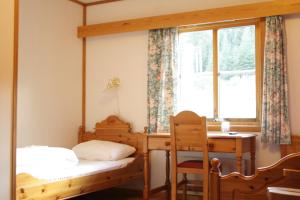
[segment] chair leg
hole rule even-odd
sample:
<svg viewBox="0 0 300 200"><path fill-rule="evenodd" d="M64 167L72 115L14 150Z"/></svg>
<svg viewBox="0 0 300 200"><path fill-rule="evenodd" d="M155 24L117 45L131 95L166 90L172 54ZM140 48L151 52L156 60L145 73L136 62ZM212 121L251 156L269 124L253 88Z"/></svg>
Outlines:
<svg viewBox="0 0 300 200"><path fill-rule="evenodd" d="M186 200L187 198L187 175L185 172L183 175L183 200Z"/></svg>
<svg viewBox="0 0 300 200"><path fill-rule="evenodd" d="M208 178L209 180L208 174L204 174L203 177L203 200L208 200L209 191L208 184Z"/></svg>
<svg viewBox="0 0 300 200"><path fill-rule="evenodd" d="M171 192L171 200L176 200L177 198L177 175L176 175L172 177Z"/></svg>

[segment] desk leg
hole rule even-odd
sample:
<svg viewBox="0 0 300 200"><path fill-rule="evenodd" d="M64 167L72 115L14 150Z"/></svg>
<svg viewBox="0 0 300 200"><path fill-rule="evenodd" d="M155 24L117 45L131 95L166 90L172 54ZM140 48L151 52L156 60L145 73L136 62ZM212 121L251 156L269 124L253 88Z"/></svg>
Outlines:
<svg viewBox="0 0 300 200"><path fill-rule="evenodd" d="M236 171L240 173L242 173L242 154L243 156L242 149L242 141L241 139L237 139L236 142Z"/></svg>
<svg viewBox="0 0 300 200"><path fill-rule="evenodd" d="M236 166L237 172L242 173L242 156L237 155L236 158Z"/></svg>
<svg viewBox="0 0 300 200"><path fill-rule="evenodd" d="M255 172L255 168L256 168L255 164L256 156L256 139L254 136L251 141L251 148L250 152L251 168L251 174L252 176Z"/></svg>
<svg viewBox="0 0 300 200"><path fill-rule="evenodd" d="M167 150L166 153L166 175L165 186L167 190L167 199L170 199L170 188L171 190L170 185L171 185L170 180L170 151Z"/></svg>
<svg viewBox="0 0 300 200"><path fill-rule="evenodd" d="M149 156L149 152L145 153L144 154L144 185L143 198L144 200L148 200L149 199L150 191L150 169Z"/></svg>

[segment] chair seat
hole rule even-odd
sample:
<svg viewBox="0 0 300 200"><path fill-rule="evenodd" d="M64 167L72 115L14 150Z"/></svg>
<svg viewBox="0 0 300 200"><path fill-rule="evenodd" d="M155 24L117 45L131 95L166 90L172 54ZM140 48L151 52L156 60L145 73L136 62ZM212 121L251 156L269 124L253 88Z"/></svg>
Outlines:
<svg viewBox="0 0 300 200"><path fill-rule="evenodd" d="M178 164L177 163L177 167L186 168L199 168L199 169L203 168L203 161L201 160L186 160L188 161L184 161Z"/></svg>

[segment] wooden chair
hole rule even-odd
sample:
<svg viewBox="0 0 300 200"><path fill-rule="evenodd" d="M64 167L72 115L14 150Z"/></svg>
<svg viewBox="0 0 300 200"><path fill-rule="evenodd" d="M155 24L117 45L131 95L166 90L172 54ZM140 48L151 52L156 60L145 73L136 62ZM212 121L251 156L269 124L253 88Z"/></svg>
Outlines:
<svg viewBox="0 0 300 200"><path fill-rule="evenodd" d="M207 136L206 117L201 117L193 112L189 111L183 111L177 115L170 117L171 144L171 169L172 175L171 190L171 194L172 200L176 200L177 196L177 177L178 173L183 174L184 180L183 179L184 189L184 199L186 196L186 183L188 182L186 178L186 174L199 174L203 175L203 199L208 200L208 182L209 170L208 149ZM198 151L203 152L203 160L195 160L185 161L181 163L177 163L177 151Z"/></svg>
<svg viewBox="0 0 300 200"><path fill-rule="evenodd" d="M291 139L292 140L292 144L288 145L281 145L280 148L281 152L281 156L282 158L292 153L300 152L300 136L293 135Z"/></svg>

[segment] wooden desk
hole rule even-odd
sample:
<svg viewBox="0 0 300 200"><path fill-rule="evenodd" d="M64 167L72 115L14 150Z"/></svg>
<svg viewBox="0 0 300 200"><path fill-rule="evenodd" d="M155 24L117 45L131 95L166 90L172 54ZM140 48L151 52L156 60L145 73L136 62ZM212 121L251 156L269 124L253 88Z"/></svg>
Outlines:
<svg viewBox="0 0 300 200"><path fill-rule="evenodd" d="M255 148L256 134L242 134L232 135L221 133L208 133L208 144L210 152L229 153L235 153L236 157L236 168L238 172L242 173L242 163L243 153L250 152L251 170L251 174L253 174L255 170ZM166 178L165 185L159 189L169 189L170 185L170 157L169 159L170 151L170 145L171 143L170 134L151 134L145 135L144 142L144 200L148 200L150 192L151 173L150 168L149 154L151 150L166 150Z"/></svg>

